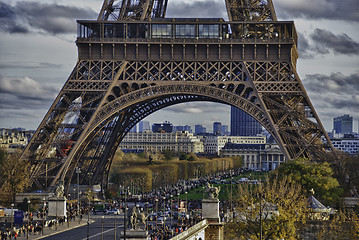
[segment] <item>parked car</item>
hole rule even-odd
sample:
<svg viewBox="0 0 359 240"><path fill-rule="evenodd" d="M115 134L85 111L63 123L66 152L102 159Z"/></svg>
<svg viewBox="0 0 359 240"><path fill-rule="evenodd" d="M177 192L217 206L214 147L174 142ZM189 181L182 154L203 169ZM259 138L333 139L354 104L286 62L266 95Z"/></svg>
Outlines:
<svg viewBox="0 0 359 240"><path fill-rule="evenodd" d="M118 209L106 209L104 213L104 214L109 215L111 214L118 215L120 214L120 210Z"/></svg>

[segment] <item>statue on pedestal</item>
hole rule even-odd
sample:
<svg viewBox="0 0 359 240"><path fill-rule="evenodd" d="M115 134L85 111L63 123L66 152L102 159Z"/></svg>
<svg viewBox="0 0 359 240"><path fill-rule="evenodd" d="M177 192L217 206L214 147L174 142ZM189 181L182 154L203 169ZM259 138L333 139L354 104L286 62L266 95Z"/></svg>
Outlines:
<svg viewBox="0 0 359 240"><path fill-rule="evenodd" d="M212 199L217 198L218 198L220 190L220 187L214 187L212 183L212 186L211 184L207 182L206 186L205 191L208 195L208 198Z"/></svg>
<svg viewBox="0 0 359 240"><path fill-rule="evenodd" d="M144 213L141 213L137 207L133 207L132 210L131 215L129 217L130 222L131 226L131 229L137 229L138 225L139 222L143 223L145 227L146 225L146 220L147 218Z"/></svg>

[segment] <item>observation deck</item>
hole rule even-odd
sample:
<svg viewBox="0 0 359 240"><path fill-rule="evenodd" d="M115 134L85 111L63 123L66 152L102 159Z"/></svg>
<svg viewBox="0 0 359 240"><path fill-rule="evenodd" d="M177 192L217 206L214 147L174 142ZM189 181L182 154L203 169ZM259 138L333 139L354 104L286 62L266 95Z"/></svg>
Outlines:
<svg viewBox="0 0 359 240"><path fill-rule="evenodd" d="M225 21L220 18L213 19L201 18L190 19L176 18L161 18L148 21L91 21L79 20L77 44L79 48L79 58L102 58L109 59L118 58L135 60L136 59L172 59L176 60L201 59L227 60L234 59L276 59L290 61L292 56L296 60L298 56L297 51L297 35L293 21L267 21L255 22ZM93 52L90 48L97 48ZM101 53L101 55L96 55L92 53Z"/></svg>

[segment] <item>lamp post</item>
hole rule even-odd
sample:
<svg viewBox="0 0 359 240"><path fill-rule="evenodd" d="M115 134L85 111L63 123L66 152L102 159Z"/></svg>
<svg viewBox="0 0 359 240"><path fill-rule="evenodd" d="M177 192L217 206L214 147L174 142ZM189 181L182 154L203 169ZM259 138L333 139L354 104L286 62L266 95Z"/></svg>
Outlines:
<svg viewBox="0 0 359 240"><path fill-rule="evenodd" d="M45 225L44 222L45 216L46 210L45 212L46 206L46 202L44 202L44 206L42 212L42 235L44 235L44 229Z"/></svg>
<svg viewBox="0 0 359 240"><path fill-rule="evenodd" d="M185 212L187 218L188 205L187 198L187 192L188 194L187 190L185 193L185 200L186 198L185 203Z"/></svg>
<svg viewBox="0 0 359 240"><path fill-rule="evenodd" d="M90 222L90 208L91 198L90 200L91 196L90 194L91 192L91 180L93 173L89 172L88 175L89 185L88 200L88 214L87 229L87 240L89 240L89 236Z"/></svg>
<svg viewBox="0 0 359 240"><path fill-rule="evenodd" d="M114 217L114 240L116 240L116 236L117 238L116 233L117 235L116 230L116 220L117 216L116 218L117 214L115 212Z"/></svg>
<svg viewBox="0 0 359 240"><path fill-rule="evenodd" d="M158 199L157 198L155 199L156 205L156 220L155 218L156 222L156 228L157 226L158 212Z"/></svg>
<svg viewBox="0 0 359 240"><path fill-rule="evenodd" d="M28 207L28 215L27 213L28 217L27 226L27 230L26 233L27 231L27 235L26 239L28 239L29 235L29 227L30 213L30 200L27 201Z"/></svg>
<svg viewBox="0 0 359 240"><path fill-rule="evenodd" d="M149 202L147 202L145 203L146 209L146 232L148 229L148 212Z"/></svg>
<svg viewBox="0 0 359 240"><path fill-rule="evenodd" d="M170 222L172 228L173 211L172 213L172 201L173 195L170 195L171 199L170 197Z"/></svg>
<svg viewBox="0 0 359 240"><path fill-rule="evenodd" d="M12 202L11 207L11 227L10 232L11 236L14 234L12 233L13 231L13 225L14 215L13 211L14 205Z"/></svg>
<svg viewBox="0 0 359 240"><path fill-rule="evenodd" d="M104 216L102 216L101 219L101 240L103 240L103 226Z"/></svg>
<svg viewBox="0 0 359 240"><path fill-rule="evenodd" d="M55 231L57 231L57 225L58 217L57 213L58 209L57 211L58 205L58 199L56 199L56 214L55 227Z"/></svg>
<svg viewBox="0 0 359 240"><path fill-rule="evenodd" d="M80 183L79 179L81 171L82 170L78 167L76 168L77 178L77 212L79 217L80 215L80 190L79 181ZM81 221L81 220L80 216L79 219L79 225Z"/></svg>
<svg viewBox="0 0 359 240"><path fill-rule="evenodd" d="M163 220L164 222L163 227L165 230L165 224L166 216L165 212L166 202L165 203L166 197L163 197Z"/></svg>
<svg viewBox="0 0 359 240"><path fill-rule="evenodd" d="M128 189L125 188L125 200L124 215L124 240L126 240L126 226L127 218L126 220L127 216L127 193L129 194L131 193L128 193Z"/></svg>
<svg viewBox="0 0 359 240"><path fill-rule="evenodd" d="M178 220L179 218L179 210L180 206L179 197L180 193L178 191L177 193L178 203L177 207L178 205L177 211L178 209Z"/></svg>

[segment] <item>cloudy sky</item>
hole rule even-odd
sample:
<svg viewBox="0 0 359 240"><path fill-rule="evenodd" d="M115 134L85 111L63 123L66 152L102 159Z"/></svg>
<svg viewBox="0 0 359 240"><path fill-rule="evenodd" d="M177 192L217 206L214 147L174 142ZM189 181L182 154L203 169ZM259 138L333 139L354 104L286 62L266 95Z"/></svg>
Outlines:
<svg viewBox="0 0 359 240"><path fill-rule="evenodd" d="M71 72L77 61L77 55L75 43L76 35L76 19L96 19L102 5L103 0L0 0L0 128L6 128L23 127L27 129L36 129ZM349 114L355 118L354 130L358 131L359 104L359 0L273 0L279 20L294 20L299 37L299 48L300 58L298 62L298 72L313 104L327 131L331 131L333 117ZM188 125L203 124L212 132L212 123L217 120L229 126L230 108L225 105L210 103L188 103L174 106L160 111L153 114L146 119L152 122L170 121L175 125ZM224 0L169 0L167 17L227 17Z"/></svg>

